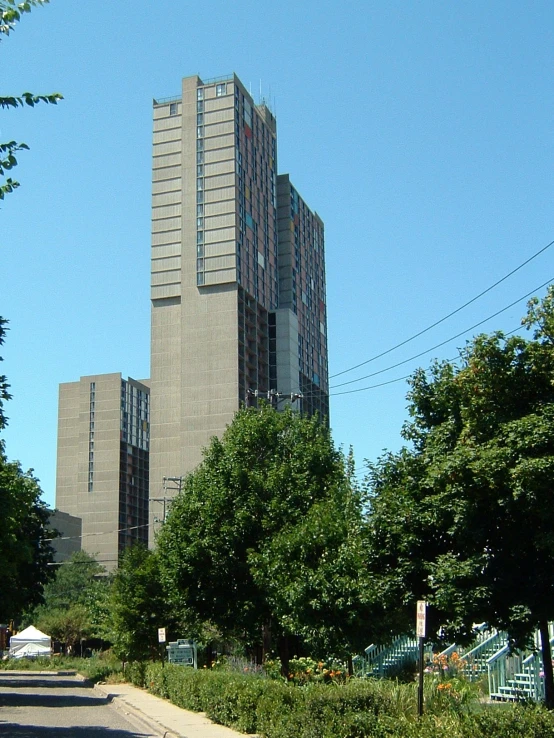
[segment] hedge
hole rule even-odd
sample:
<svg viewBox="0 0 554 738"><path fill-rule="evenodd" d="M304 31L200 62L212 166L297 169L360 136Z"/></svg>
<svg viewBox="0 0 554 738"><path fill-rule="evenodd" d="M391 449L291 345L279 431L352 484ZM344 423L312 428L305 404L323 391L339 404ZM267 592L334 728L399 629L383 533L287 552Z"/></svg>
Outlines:
<svg viewBox="0 0 554 738"><path fill-rule="evenodd" d="M401 685L385 681L353 680L343 685L310 684L297 687L261 676L219 671L194 670L172 665L132 663L127 666L126 675L131 682L188 710L204 712L213 721L245 733L255 733L265 738L554 738L554 715L539 706L506 705L502 706L492 705L478 712L447 710L441 713L426 714L421 720L416 717L412 701L403 699L398 690L411 690L411 685Z"/></svg>

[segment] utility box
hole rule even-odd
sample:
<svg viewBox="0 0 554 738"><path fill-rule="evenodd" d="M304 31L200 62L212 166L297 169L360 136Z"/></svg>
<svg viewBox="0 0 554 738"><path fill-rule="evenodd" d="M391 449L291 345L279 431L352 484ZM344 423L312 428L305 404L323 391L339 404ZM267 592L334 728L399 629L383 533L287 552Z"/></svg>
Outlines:
<svg viewBox="0 0 554 738"><path fill-rule="evenodd" d="M168 662L170 663L197 668L197 647L195 641L188 639L179 639L174 642L170 642L166 648L168 655Z"/></svg>

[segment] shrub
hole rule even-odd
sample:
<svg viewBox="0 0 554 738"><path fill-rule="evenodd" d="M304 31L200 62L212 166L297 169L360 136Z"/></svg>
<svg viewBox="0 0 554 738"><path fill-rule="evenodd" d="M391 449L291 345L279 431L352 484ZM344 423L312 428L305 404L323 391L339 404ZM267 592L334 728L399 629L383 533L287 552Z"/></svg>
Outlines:
<svg viewBox="0 0 554 738"><path fill-rule="evenodd" d="M336 683L310 682L300 686L261 676L229 671L194 670L171 664L163 666L159 662L128 664L126 674L136 686L146 686L152 693L169 699L178 706L195 711L203 711L214 721L243 732L257 733L265 738L442 738L446 735L450 738L552 738L554 734L554 715L539 707L503 706L489 705L479 712L460 711L458 704L442 694L446 689L438 690L432 679L428 681L426 695L426 713L421 719L417 719L417 693L415 683L406 685L388 680L350 680L344 684Z"/></svg>
<svg viewBox="0 0 554 738"><path fill-rule="evenodd" d="M123 673L122 662L109 652L94 654L91 658L71 657L59 657L32 659L11 659L0 662L0 668L6 670L49 671L71 670L83 675L90 681L94 682L123 679Z"/></svg>
<svg viewBox="0 0 554 738"><path fill-rule="evenodd" d="M146 687L146 670L147 662L127 662L125 669L125 674L129 682L134 686L142 688Z"/></svg>

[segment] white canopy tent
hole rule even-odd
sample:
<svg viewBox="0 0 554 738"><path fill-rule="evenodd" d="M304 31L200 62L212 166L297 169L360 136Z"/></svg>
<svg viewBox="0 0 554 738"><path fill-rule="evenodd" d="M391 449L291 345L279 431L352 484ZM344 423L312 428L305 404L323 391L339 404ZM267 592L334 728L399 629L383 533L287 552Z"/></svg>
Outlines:
<svg viewBox="0 0 554 738"><path fill-rule="evenodd" d="M10 638L10 643L9 656L12 658L17 658L38 656L47 657L51 656L52 650L52 646L51 637L43 633L33 626L29 626L28 628Z"/></svg>

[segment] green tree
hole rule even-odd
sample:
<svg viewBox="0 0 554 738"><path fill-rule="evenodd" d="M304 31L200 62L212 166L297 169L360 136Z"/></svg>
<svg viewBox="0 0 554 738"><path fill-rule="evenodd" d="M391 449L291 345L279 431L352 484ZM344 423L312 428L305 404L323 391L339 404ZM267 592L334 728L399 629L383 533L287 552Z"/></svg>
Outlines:
<svg viewBox="0 0 554 738"><path fill-rule="evenodd" d="M158 627L165 627L171 632L176 632L176 624L170 609L167 595L161 583L157 553L138 544L125 551L113 581L108 602L109 618L109 639L113 645L116 655L125 660L136 660L160 657L160 647L158 641Z"/></svg>
<svg viewBox="0 0 554 738"><path fill-rule="evenodd" d="M17 165L16 153L29 148L26 144L12 140L0 144L0 177L6 177L0 185L0 200L4 199L5 194L9 193L19 186L19 182L6 175ZM0 34L8 35L14 28L16 23L20 21L23 14L31 11L33 7L46 4L50 0L27 0L21 3L17 3L13 0L0 0ZM35 95L29 92L25 92L18 96L0 96L0 108L13 108L27 106L33 107L39 103L56 104L59 100L63 99L61 94L57 93L46 95Z"/></svg>
<svg viewBox="0 0 554 738"><path fill-rule="evenodd" d="M2 569L0 607L0 620L17 619L23 610L40 602L42 597L42 586L49 576L48 566L53 553L47 539L53 534L47 529L49 513L46 507L40 500L41 492L37 479L33 476L32 471L24 472L18 462L9 462L6 455L4 442L0 438L0 501L2 512L2 529L0 533L0 565ZM0 181L0 200L18 186L18 182L5 175L17 165L16 152L28 148L26 144L10 141L0 144L0 177L6 177L4 181ZM30 12L33 6L44 4L47 0L30 0L17 4L12 0L0 0L0 36L9 34L24 13ZM5 108L34 105L40 102L55 104L62 97L57 93L44 96L26 92L19 96L0 97L0 107ZM6 376L0 375L0 431L5 428L7 420L4 413L4 402L10 398ZM0 346L4 341L6 320L0 317Z"/></svg>
<svg viewBox="0 0 554 738"><path fill-rule="evenodd" d="M278 413L265 404L260 409L246 408L239 411L221 439L213 438L201 464L186 480L158 537L158 545L162 574L174 605L185 622L199 631L203 622L210 622L226 638L237 638L260 653L278 643L282 659L286 664L288 640L301 624L305 636L317 634L336 623L336 610L329 611L323 601L313 601L329 594L322 592L323 577L316 574L346 529L327 531L320 523L332 514L339 521L347 517L349 487L343 456L334 447L328 430L314 418L301 417L290 410ZM297 591L282 597L279 591L285 566L292 577L296 577ZM311 593L301 592L299 577L309 569L314 572ZM315 538L310 538L305 526L318 533ZM312 612L298 612L307 602ZM313 624L317 614L320 621L316 629ZM351 578L350 561L345 570Z"/></svg>
<svg viewBox="0 0 554 738"><path fill-rule="evenodd" d="M33 624L68 646L73 647L82 640L91 637L103 637L105 603L109 588L109 579L104 568L90 555L82 550L75 553L65 562L56 567L55 575L44 588L43 603L26 614L25 621ZM98 617L98 610L102 608L102 618Z"/></svg>
<svg viewBox="0 0 554 738"><path fill-rule="evenodd" d="M426 598L433 606L434 628L441 623L452 636L469 638L473 622L485 621L508 632L514 646L523 646L537 627L541 631L547 705L554 708L554 689L547 622L554 619L554 512L552 488L554 469L554 353L549 329L554 317L554 292L551 287L543 303L533 302L524 323L537 328L534 341L496 334L477 336L461 353L459 366L446 362L434 364L429 375L420 370L412 377L409 397L412 420L404 429L404 437L413 442L413 449L386 456L373 466L371 477L373 496L369 523L373 542L370 564L380 579L389 603L402 602L413 617L415 599Z"/></svg>
<svg viewBox="0 0 554 738"><path fill-rule="evenodd" d="M332 488L326 499L314 503L297 523L286 526L260 545L259 552L249 554L249 560L256 585L265 590L274 617L286 632L299 634L312 654L331 656L348 660L371 642L386 637L382 630L382 609L375 599L375 589L367 568L367 542L363 534L360 498L357 492L345 483Z"/></svg>
<svg viewBox="0 0 554 738"><path fill-rule="evenodd" d="M42 631L66 646L70 652L75 650L82 641L94 635L94 629L87 608L81 604L74 604L66 609L44 610L40 614L36 623L37 627Z"/></svg>
<svg viewBox="0 0 554 738"><path fill-rule="evenodd" d="M49 576L49 565L53 553L48 541L52 534L48 527L49 512L41 499L41 491L37 480L30 471L24 472L18 462L10 462L6 456L4 440L0 438L0 503L2 511L2 525L0 529L0 569L2 573L0 580L0 622L18 618L24 608L40 603L42 596L42 586ZM6 427L7 420L3 410L3 402L10 398L6 376L0 376L0 430ZM6 321L0 318L0 346L4 343Z"/></svg>

